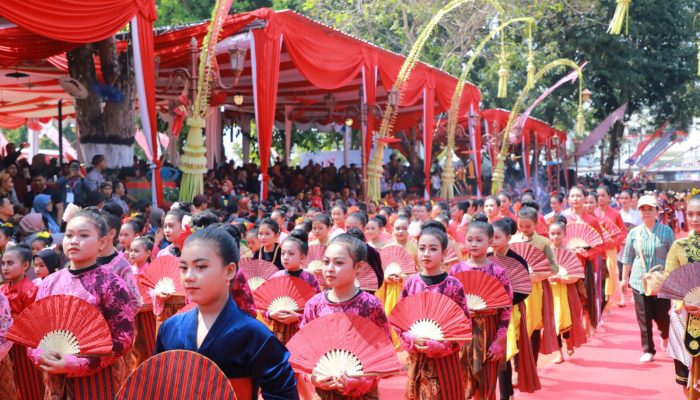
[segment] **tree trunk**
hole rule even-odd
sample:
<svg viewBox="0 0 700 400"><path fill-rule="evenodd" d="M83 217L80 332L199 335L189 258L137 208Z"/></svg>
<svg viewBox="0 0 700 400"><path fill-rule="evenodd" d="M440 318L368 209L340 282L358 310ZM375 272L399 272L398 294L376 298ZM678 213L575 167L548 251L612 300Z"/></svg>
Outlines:
<svg viewBox="0 0 700 400"><path fill-rule="evenodd" d="M617 122L610 133L610 143L604 163L603 167L603 171L605 174L612 175L614 174L613 170L614 170L615 161L620 157L620 153L621 139L623 135L624 131L624 124Z"/></svg>
<svg viewBox="0 0 700 400"><path fill-rule="evenodd" d="M76 99L76 118L82 148L88 163L96 153L105 155L109 166L115 168L132 165L135 128L133 68L131 64L131 50L118 55L114 36L97 43L83 45L67 53L70 76L81 82L88 90L88 97L84 99ZM97 83L105 83L113 86L123 94L124 99L120 102L104 101L94 88ZM97 53L99 58L103 77L98 81L93 54Z"/></svg>

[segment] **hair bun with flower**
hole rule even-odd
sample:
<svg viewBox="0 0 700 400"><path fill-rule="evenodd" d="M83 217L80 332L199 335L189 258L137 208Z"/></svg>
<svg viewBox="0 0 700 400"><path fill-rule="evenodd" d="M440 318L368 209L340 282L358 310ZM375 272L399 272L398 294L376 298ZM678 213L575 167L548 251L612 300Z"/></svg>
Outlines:
<svg viewBox="0 0 700 400"><path fill-rule="evenodd" d="M0 226L4 228L14 228L14 225L13 224L9 222L4 222L6 223L2 223Z"/></svg>
<svg viewBox="0 0 700 400"><path fill-rule="evenodd" d="M46 231L38 232L36 236L39 238L47 239L51 237L50 233Z"/></svg>

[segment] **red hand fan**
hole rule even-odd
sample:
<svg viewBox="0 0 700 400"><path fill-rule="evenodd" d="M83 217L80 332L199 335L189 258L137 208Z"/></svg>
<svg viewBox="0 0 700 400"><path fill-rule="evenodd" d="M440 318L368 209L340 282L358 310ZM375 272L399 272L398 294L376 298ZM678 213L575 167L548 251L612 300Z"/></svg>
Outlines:
<svg viewBox="0 0 700 400"><path fill-rule="evenodd" d="M255 291L260 285L274 274L279 271L276 265L271 262L259 259L249 259L251 260L240 261L239 266L248 277L248 284L251 290Z"/></svg>
<svg viewBox="0 0 700 400"><path fill-rule="evenodd" d="M519 293L526 294L530 294L532 289L532 284L528 269L516 259L511 257L506 256L490 255L489 259L505 269L509 279L512 290Z"/></svg>
<svg viewBox="0 0 700 400"><path fill-rule="evenodd" d="M592 227L585 223L580 222L576 223L567 224L565 246L571 250L575 250L577 248L582 248L589 247L591 248L599 246L603 244L603 240L599 233Z"/></svg>
<svg viewBox="0 0 700 400"><path fill-rule="evenodd" d="M516 243L510 243L509 248L515 252L527 261L529 267L532 272L551 272L550 265L543 251L528 242L520 242Z"/></svg>
<svg viewBox="0 0 700 400"><path fill-rule="evenodd" d="M407 250L402 245L389 245L379 250L379 251L385 275L413 274L417 272L415 262L413 258Z"/></svg>
<svg viewBox="0 0 700 400"><path fill-rule="evenodd" d="M370 320L354 315L342 313L335 313L312 320L293 336L286 346L290 353L289 361L295 371L314 374L321 377L338 377L345 375L352 377L371 375L380 375L396 373L401 368L392 343L384 327L380 327Z"/></svg>
<svg viewBox="0 0 700 400"><path fill-rule="evenodd" d="M141 400L162 399L175 400L208 399L236 400L233 388L225 375L212 360L195 352L183 350L174 350L158 354L148 359L132 372L116 395L117 400Z"/></svg>
<svg viewBox="0 0 700 400"><path fill-rule="evenodd" d="M142 309L151 309L153 305L153 301L151 296L149 292L149 288L142 281L141 276L138 276L137 281L137 286L143 303L142 305Z"/></svg>
<svg viewBox="0 0 700 400"><path fill-rule="evenodd" d="M539 217L535 227L535 232L540 235L546 237L550 236L549 235L548 231L548 227L544 221Z"/></svg>
<svg viewBox="0 0 700 400"><path fill-rule="evenodd" d="M467 304L470 311L475 311L506 307L512 305L512 300L509 294L499 280L483 272L474 270L475 271L465 271L456 273L454 277L458 279L462 283L467 300Z"/></svg>
<svg viewBox="0 0 700 400"><path fill-rule="evenodd" d="M623 244L626 238L626 234L613 222L606 219L601 219L600 225L604 235L606 236L604 239L606 243L612 243L615 247L619 246Z"/></svg>
<svg viewBox="0 0 700 400"><path fill-rule="evenodd" d="M258 287L254 294L254 298L256 307L261 310L266 310L270 312L279 311L298 311L303 310L307 301L313 297L316 293L315 289L301 279L290 276L283 276L270 279Z"/></svg>
<svg viewBox="0 0 700 400"><path fill-rule="evenodd" d="M325 252L327 246L320 244L315 244L309 246L306 258L305 257L304 267L308 266L312 262L317 261L321 261Z"/></svg>
<svg viewBox="0 0 700 400"><path fill-rule="evenodd" d="M567 249L561 248L553 249L559 266L559 275L563 277L570 277L585 278L585 272L582 264L575 253Z"/></svg>
<svg viewBox="0 0 700 400"><path fill-rule="evenodd" d="M147 288L153 290L157 293L178 296L185 296L185 291L180 280L180 261L178 257L167 255L155 259L141 276L141 283Z"/></svg>
<svg viewBox="0 0 700 400"><path fill-rule="evenodd" d="M16 317L6 336L11 341L28 347L57 352L62 355L111 355L113 348L112 338L109 326L100 311L88 302L78 297L67 295L56 295L40 299L28 307Z"/></svg>
<svg viewBox="0 0 700 400"><path fill-rule="evenodd" d="M700 262L688 264L679 267L673 270L664 281L663 285L658 294L658 297L674 300L682 300L693 305L700 306Z"/></svg>
<svg viewBox="0 0 700 400"><path fill-rule="evenodd" d="M460 258L453 247L448 245L448 250L447 248L446 252L444 260L445 264L450 265L452 265L459 262Z"/></svg>
<svg viewBox="0 0 700 400"><path fill-rule="evenodd" d="M415 337L440 341L468 341L471 336L471 329L470 322L462 308L448 296L438 293L425 291L406 297L399 301L391 313L389 319L391 324L404 331L410 331Z"/></svg>
<svg viewBox="0 0 700 400"><path fill-rule="evenodd" d="M356 274L355 285L363 290L368 291L377 291L379 287L377 275L372 268L367 262L362 261L360 266Z"/></svg>

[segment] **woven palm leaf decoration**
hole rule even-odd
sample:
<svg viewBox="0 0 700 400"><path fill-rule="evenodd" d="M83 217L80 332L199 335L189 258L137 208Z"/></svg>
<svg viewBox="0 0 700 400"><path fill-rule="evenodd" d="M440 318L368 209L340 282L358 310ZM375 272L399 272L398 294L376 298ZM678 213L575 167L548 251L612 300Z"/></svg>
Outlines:
<svg viewBox="0 0 700 400"><path fill-rule="evenodd" d="M204 144L202 140L202 131L205 126L205 116L210 98L210 94L216 66L215 46L218 42L223 23L231 7L233 0L217 0L212 11L212 15L207 34L203 40L199 63L197 86L197 92L190 116L186 121L189 129L179 167L183 172L179 200L184 201L191 201L196 194L204 193L204 182L203 177L207 170Z"/></svg>

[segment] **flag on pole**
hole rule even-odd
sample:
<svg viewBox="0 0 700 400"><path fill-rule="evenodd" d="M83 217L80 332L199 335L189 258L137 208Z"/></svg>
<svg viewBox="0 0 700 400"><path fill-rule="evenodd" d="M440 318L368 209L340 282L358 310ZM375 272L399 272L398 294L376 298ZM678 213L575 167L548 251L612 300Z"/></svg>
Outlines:
<svg viewBox="0 0 700 400"><path fill-rule="evenodd" d="M580 157L593 150L597 143L601 141L612 126L618 121L622 121L625 115L627 104L627 102L609 115L581 142L576 150L576 156Z"/></svg>

